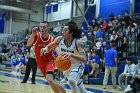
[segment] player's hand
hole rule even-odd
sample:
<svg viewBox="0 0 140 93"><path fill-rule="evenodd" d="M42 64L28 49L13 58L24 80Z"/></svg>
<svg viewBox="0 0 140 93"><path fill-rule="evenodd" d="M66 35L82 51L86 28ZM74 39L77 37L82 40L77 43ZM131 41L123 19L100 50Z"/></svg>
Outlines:
<svg viewBox="0 0 140 93"><path fill-rule="evenodd" d="M42 48L40 51L40 56L45 55L48 53L48 48Z"/></svg>
<svg viewBox="0 0 140 93"><path fill-rule="evenodd" d="M38 27L33 27L32 30L32 35L36 35L36 34L38 31Z"/></svg>
<svg viewBox="0 0 140 93"><path fill-rule="evenodd" d="M72 57L72 53L69 53L65 52L67 53L62 53L61 55L67 58L71 58Z"/></svg>

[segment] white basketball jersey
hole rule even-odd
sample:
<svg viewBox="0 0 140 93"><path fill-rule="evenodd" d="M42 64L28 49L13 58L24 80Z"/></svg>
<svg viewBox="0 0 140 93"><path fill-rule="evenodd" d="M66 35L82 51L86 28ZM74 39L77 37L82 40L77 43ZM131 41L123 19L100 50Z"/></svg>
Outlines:
<svg viewBox="0 0 140 93"><path fill-rule="evenodd" d="M76 46L76 41L78 40L75 39L73 40L70 46L67 46L65 43L64 38L62 38L59 43L59 52L58 50L59 54L61 54L65 52L74 53L75 54L79 54L78 50ZM71 70L76 68L80 69L78 68L83 68L84 67L84 63L72 58L71 61Z"/></svg>

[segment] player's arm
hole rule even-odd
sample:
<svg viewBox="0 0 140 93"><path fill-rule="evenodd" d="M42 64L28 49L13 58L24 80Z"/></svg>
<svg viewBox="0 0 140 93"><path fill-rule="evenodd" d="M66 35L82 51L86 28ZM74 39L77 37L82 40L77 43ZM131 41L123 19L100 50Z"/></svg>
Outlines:
<svg viewBox="0 0 140 93"><path fill-rule="evenodd" d="M49 43L46 47L41 49L40 55L44 55L42 54L46 55L44 54L48 53L55 48L56 48L60 41L62 37L63 36L58 36L53 42Z"/></svg>
<svg viewBox="0 0 140 93"><path fill-rule="evenodd" d="M33 27L31 36L30 37L27 42L27 46L31 46L33 43L34 42L34 38L37 32L38 32L38 28L37 27Z"/></svg>
<svg viewBox="0 0 140 93"><path fill-rule="evenodd" d="M31 46L33 44L34 40L34 35L31 35L27 42L27 46Z"/></svg>
<svg viewBox="0 0 140 93"><path fill-rule="evenodd" d="M82 62L86 62L87 61L86 56L86 54L84 48L83 48L80 40L77 40L77 44L76 44L78 49L79 55L75 54L72 54L71 57L73 57L73 58Z"/></svg>
<svg viewBox="0 0 140 93"><path fill-rule="evenodd" d="M56 39L45 47L46 49L48 46L48 52L55 48L56 48L60 41L62 37L63 36L58 36Z"/></svg>

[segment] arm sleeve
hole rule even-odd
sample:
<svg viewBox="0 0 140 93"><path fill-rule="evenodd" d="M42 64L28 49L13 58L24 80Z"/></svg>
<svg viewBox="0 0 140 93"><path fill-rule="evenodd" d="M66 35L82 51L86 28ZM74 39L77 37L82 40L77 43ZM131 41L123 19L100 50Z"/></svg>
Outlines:
<svg viewBox="0 0 140 93"><path fill-rule="evenodd" d="M126 63L124 70L124 72L122 73L126 74L127 72L127 65Z"/></svg>
<svg viewBox="0 0 140 93"><path fill-rule="evenodd" d="M133 77L136 73L136 65L134 63L132 67L132 72L131 73Z"/></svg>
<svg viewBox="0 0 140 93"><path fill-rule="evenodd" d="M116 50L114 52L114 58L118 58L118 54Z"/></svg>

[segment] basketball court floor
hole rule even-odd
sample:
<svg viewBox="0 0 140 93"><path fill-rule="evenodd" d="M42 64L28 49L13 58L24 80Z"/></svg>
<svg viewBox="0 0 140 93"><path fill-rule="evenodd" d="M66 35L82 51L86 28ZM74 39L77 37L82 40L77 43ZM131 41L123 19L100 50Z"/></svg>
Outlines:
<svg viewBox="0 0 140 93"><path fill-rule="evenodd" d="M48 82L46 82L46 80L42 77L38 77L37 75L36 80L36 84L31 84L30 79L29 79L27 83L23 83L21 84L22 79L23 81L23 76L24 76L23 74L19 75L15 75L11 74L11 72L4 71L0 71L0 93L53 93L53 92L48 84ZM102 86L103 85L89 85L87 84L85 85L87 90L91 92L89 93L123 93L123 91L119 91L118 89L113 89L112 86L108 86L107 89L104 90ZM67 91L67 93L71 93L71 91L68 85L67 84L63 84L63 85Z"/></svg>

